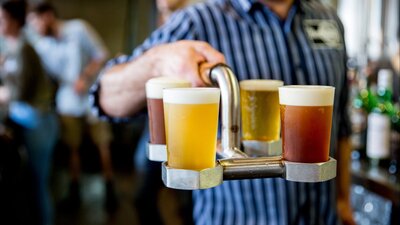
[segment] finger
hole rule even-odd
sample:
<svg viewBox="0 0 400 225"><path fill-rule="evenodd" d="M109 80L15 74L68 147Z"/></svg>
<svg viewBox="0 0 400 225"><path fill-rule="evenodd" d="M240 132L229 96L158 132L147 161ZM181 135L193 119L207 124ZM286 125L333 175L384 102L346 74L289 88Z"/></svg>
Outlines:
<svg viewBox="0 0 400 225"><path fill-rule="evenodd" d="M201 87L206 86L206 82L202 79L200 69L201 69L200 65L204 63L200 63L193 61L192 62L190 66L190 72L187 74L190 74L190 76L189 78L192 84L192 86L197 87Z"/></svg>
<svg viewBox="0 0 400 225"><path fill-rule="evenodd" d="M201 64L202 63L207 61L207 59L204 55L199 52L194 48L194 49L190 50L192 51L189 57L191 58L186 60L195 61L197 65L197 66Z"/></svg>
<svg viewBox="0 0 400 225"><path fill-rule="evenodd" d="M199 67L202 62L204 62L204 58L200 56L199 58L199 54L192 54L188 56L192 59L188 60L184 60L186 61L182 64L182 69L180 73L189 81L193 84L191 85L196 87L201 86L205 86L205 84L201 78L200 75L199 70L200 72L200 67Z"/></svg>
<svg viewBox="0 0 400 225"><path fill-rule="evenodd" d="M191 53L188 55L189 59L185 59L187 60L184 64L185 69L185 73L188 80L191 81L192 85L193 86L197 87L206 86L205 82L202 80L200 70L201 72L201 70L200 66L204 63L206 62L206 58L204 56L194 49L191 49Z"/></svg>
<svg viewBox="0 0 400 225"><path fill-rule="evenodd" d="M225 58L223 54L212 47L212 46L205 42L201 42L197 41L193 43L193 48L198 52L205 58L207 62L215 64L220 63L225 63Z"/></svg>
<svg viewBox="0 0 400 225"><path fill-rule="evenodd" d="M199 73L200 77L204 83L208 86L212 86L212 83L209 76L210 70L214 64L212 64L207 62L203 62L199 64Z"/></svg>

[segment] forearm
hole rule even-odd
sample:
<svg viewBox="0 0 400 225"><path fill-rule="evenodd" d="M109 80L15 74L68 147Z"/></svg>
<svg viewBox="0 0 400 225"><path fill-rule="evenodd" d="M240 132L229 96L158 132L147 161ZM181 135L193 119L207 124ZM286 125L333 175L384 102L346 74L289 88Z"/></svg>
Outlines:
<svg viewBox="0 0 400 225"><path fill-rule="evenodd" d="M101 69L103 65L105 60L103 59L99 59L97 60L93 60L88 64L86 66L83 70L81 74L80 73L80 78L85 80L90 81L94 79Z"/></svg>
<svg viewBox="0 0 400 225"><path fill-rule="evenodd" d="M101 109L108 115L114 117L129 117L142 109L145 105L145 83L151 78L157 76L153 68L153 57L147 53L132 62L117 65L111 68L104 73L100 83L99 101Z"/></svg>

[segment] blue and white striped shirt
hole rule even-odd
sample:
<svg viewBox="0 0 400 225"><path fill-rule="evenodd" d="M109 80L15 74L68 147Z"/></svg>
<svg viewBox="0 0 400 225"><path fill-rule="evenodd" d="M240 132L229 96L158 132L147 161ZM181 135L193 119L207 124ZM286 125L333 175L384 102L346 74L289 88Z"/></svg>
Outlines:
<svg viewBox="0 0 400 225"><path fill-rule="evenodd" d="M282 80L287 84L314 84L335 86L336 90L331 143L331 155L333 155L338 138L349 135L349 124L346 110L347 96L346 71L346 56L343 38L343 27L334 11L326 8L316 1L295 1L285 21L280 20L278 16L263 4L255 0L216 0L194 5L178 12L164 25L154 32L142 45L135 49L132 56L116 59L113 63L125 62L133 59L155 45L185 39L206 41L225 55L227 63L233 70L239 80L250 79L275 79ZM233 224L242 225L330 224L337 224L335 193L335 182L309 183L290 182L279 178L232 181L226 181L221 185L212 189L193 191L194 208L193 215L196 224L201 225ZM99 113L97 94L98 86L94 85L92 99L95 110Z"/></svg>

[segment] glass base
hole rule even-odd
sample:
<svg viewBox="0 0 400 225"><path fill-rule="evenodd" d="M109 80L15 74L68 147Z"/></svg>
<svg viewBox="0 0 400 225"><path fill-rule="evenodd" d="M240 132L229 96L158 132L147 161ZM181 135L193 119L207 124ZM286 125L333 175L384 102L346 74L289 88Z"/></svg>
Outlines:
<svg viewBox="0 0 400 225"><path fill-rule="evenodd" d="M167 154L166 145L154 144L148 143L147 147L146 152L147 157L150 161L163 162L167 161Z"/></svg>
<svg viewBox="0 0 400 225"><path fill-rule="evenodd" d="M167 161L162 164L162 179L166 187L176 189L184 190L188 190L205 189L214 187L220 185L223 181L223 170L222 166L217 163L215 167L202 170L199 171L195 170L178 169L172 168L168 166Z"/></svg>
<svg viewBox="0 0 400 225"><path fill-rule="evenodd" d="M271 141L262 141L244 140L242 141L245 153L250 156L253 157L261 157L278 156L282 155L282 143L280 138L279 140Z"/></svg>
<svg viewBox="0 0 400 225"><path fill-rule="evenodd" d="M321 182L326 181L332 179L336 177L337 166L337 162L334 158L330 158L327 162L315 163L301 163L295 162L283 161L285 168L284 179L291 181L300 182Z"/></svg>

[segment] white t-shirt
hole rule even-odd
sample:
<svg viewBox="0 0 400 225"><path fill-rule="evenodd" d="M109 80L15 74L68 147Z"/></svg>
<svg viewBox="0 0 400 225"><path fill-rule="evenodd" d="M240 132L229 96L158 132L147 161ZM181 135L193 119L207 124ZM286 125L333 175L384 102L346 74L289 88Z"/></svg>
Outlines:
<svg viewBox="0 0 400 225"><path fill-rule="evenodd" d="M87 94L79 95L74 91L74 83L79 77L86 65L93 59L104 59L107 55L107 51L104 44L91 26L83 20L72 20L62 22L60 26L60 38L46 37L40 38L35 42L35 47L41 58L45 68L50 75L58 81L60 85L56 95L57 111L62 115L77 116L81 116L85 115L88 109Z"/></svg>

